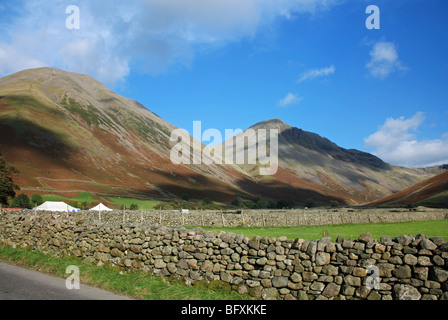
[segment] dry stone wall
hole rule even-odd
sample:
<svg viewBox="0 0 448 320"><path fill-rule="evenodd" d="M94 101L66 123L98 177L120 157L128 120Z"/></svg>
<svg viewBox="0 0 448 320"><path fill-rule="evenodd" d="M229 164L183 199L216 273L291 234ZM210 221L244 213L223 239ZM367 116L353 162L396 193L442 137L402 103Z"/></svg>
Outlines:
<svg viewBox="0 0 448 320"><path fill-rule="evenodd" d="M325 209L315 210L237 210L221 211L217 210L191 211L186 214L174 213L168 210L162 211L132 211L88 212L72 213L72 215L88 216L92 219L115 224L132 223L160 224L166 226L222 226L226 227L245 226L256 227L279 226L314 225L341 224L415 221L432 220L441 220L447 218L447 210L439 209L427 209L411 211L404 209L361 209L357 210L349 209L335 209L329 210Z"/></svg>
<svg viewBox="0 0 448 320"><path fill-rule="evenodd" d="M170 228L159 224L151 225L136 223L106 223L81 215L69 216L46 213L2 213L0 219L0 244L23 247L59 255L74 255L87 262L102 265L118 266L125 270L141 270L151 274L181 280L187 284L235 291L241 294L248 294L259 299L309 299L432 300L448 300L448 244L444 239L437 237L429 239L424 235L410 236L405 235L394 238L384 237L378 242L366 233L355 239L336 238L332 239L328 237L313 241L297 239L258 237L248 237L232 233L205 231L201 228L189 229L182 227Z"/></svg>

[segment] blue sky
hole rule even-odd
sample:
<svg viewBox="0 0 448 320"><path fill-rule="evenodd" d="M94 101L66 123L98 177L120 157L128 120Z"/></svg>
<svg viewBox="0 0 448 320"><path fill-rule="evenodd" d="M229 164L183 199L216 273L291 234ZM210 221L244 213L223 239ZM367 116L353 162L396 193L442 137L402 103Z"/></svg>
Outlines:
<svg viewBox="0 0 448 320"><path fill-rule="evenodd" d="M224 129L245 129L258 122L272 118L279 118L290 125L319 134L348 149L352 148L373 153L390 163L407 166L421 166L448 163L448 22L446 18L448 4L447 0L226 0L212 0L50 1L36 0L11 2L0 0L0 77L30 67L48 66L91 75L121 95L137 100L167 121L192 133L193 120L201 120L203 129L215 128L224 133ZM368 5L376 5L380 10L380 29L368 30L364 23L369 16L365 11ZM80 29L66 29L67 14L64 10L71 4L78 5Z"/></svg>

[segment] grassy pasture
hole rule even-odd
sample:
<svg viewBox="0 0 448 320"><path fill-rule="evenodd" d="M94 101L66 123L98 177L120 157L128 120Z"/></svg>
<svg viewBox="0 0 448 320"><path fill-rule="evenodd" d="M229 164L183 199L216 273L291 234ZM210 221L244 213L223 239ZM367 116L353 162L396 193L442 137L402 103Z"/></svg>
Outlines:
<svg viewBox="0 0 448 320"><path fill-rule="evenodd" d="M228 232L232 232L238 234L242 234L250 237L255 236L261 236L276 237L285 236L290 239L300 238L307 240L315 240L321 238L324 230L327 230L329 235L334 240L339 236L346 238L351 238L355 239L365 232L370 232L374 239L378 240L383 236L388 236L393 237L401 235L412 235L423 234L429 237L436 236L444 237L448 242L448 220L437 220L435 221L418 221L412 222L357 224L326 225L312 226L269 227L203 227L204 230L212 230Z"/></svg>
<svg viewBox="0 0 448 320"><path fill-rule="evenodd" d="M93 197L91 193L87 192L80 192L77 196L70 198L63 197L58 195L50 194L52 195L43 195L42 197L44 201L70 201L81 202L86 202L89 204L92 202L96 201Z"/></svg>
<svg viewBox="0 0 448 320"><path fill-rule="evenodd" d="M115 204L117 208L122 205L124 205L129 209L132 203L138 205L139 210L150 210L154 209L154 206L160 203L160 201L152 200L142 200L134 198L122 197L115 196L106 197L107 200ZM97 199L89 192L79 192L79 194L73 197L65 197L58 195L54 194L50 194L42 195L43 201L63 201L82 202L80 203L86 202L89 207L93 203L101 202ZM109 202L103 201L105 205L109 206Z"/></svg>
<svg viewBox="0 0 448 320"><path fill-rule="evenodd" d="M108 200L119 205L125 205L129 209L132 203L138 205L138 209L141 210L153 210L155 205L159 204L159 201L153 200L142 200L133 198L121 197L107 197Z"/></svg>

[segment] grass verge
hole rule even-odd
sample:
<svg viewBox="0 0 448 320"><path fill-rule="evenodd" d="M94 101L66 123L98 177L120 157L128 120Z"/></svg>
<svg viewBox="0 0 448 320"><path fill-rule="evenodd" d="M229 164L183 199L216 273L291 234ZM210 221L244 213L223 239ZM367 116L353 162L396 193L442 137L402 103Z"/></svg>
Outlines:
<svg viewBox="0 0 448 320"><path fill-rule="evenodd" d="M62 278L66 278L69 274L65 273L66 268L70 265L76 265L80 270L80 279L81 283L92 286L101 288L115 293L129 296L136 299L153 300L235 300L250 299L250 297L239 295L234 292L230 292L220 289L213 290L192 286L186 286L177 280L173 281L162 277L153 276L141 271L121 273L118 267L98 266L86 263L80 259L75 257L58 257L40 252L21 248L13 248L8 246L0 245L0 261L24 267Z"/></svg>

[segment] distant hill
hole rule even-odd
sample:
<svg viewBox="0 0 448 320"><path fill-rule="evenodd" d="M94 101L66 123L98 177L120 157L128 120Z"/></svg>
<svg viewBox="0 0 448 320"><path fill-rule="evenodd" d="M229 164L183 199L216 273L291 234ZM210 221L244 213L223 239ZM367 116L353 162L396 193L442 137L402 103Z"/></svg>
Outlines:
<svg viewBox="0 0 448 320"><path fill-rule="evenodd" d="M422 182L416 184L399 192L385 198L373 202L369 205L384 206L420 206L439 207L448 208L448 171L443 172ZM446 164L445 166L441 166L441 168L447 168Z"/></svg>
<svg viewBox="0 0 448 320"><path fill-rule="evenodd" d="M299 204L310 197L318 203L327 204L332 200L342 204L358 204L370 202L390 195L438 174L442 169L411 169L389 165L373 155L356 150L341 148L331 141L316 134L292 127L279 119L267 120L256 124L249 129L279 129L279 168L273 176L259 176L259 165L206 164L173 164L170 159L170 151L174 143L170 141L171 132L177 128L135 101L116 94L90 76L49 68L36 68L22 71L0 79L0 152L5 155L6 161L21 171L16 180L24 192L30 193L53 194L68 197L84 192L90 192L102 201L108 196L134 197L144 199L176 199L185 195L192 199L210 199L229 202L238 197L249 198L259 196L277 200L289 200Z"/></svg>

